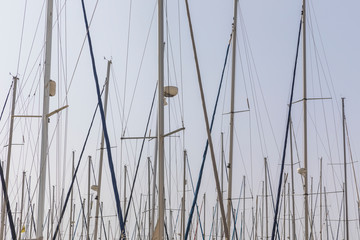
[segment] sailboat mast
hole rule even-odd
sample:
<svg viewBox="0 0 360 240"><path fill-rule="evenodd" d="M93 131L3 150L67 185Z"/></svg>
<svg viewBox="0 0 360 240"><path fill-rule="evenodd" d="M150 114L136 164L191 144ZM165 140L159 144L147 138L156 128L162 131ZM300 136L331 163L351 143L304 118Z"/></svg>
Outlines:
<svg viewBox="0 0 360 240"><path fill-rule="evenodd" d="M123 192L124 190L124 197L123 195L124 201L123 199L124 203L124 209L126 209L127 205L126 191L127 181L127 167L128 166L124 165L124 187Z"/></svg>
<svg viewBox="0 0 360 240"><path fill-rule="evenodd" d="M288 182L288 239L291 239L291 199L290 201L291 197L290 197L291 195L291 191L290 182Z"/></svg>
<svg viewBox="0 0 360 240"><path fill-rule="evenodd" d="M255 215L255 232L254 236L255 234L255 239L258 239L258 195L256 195L256 200Z"/></svg>
<svg viewBox="0 0 360 240"><path fill-rule="evenodd" d="M72 238L73 221L73 188L71 189L70 206L70 212L69 221L70 219L69 228L69 240L73 239ZM75 157L75 153L73 150L72 155L72 179L74 176L74 169L75 171L74 165Z"/></svg>
<svg viewBox="0 0 360 240"><path fill-rule="evenodd" d="M164 101L163 103L164 95L164 26L163 22L164 18L163 13L164 9L163 4L163 0L158 0L158 83L159 81L158 88L158 142L159 170L159 177L158 179L159 183L158 208L159 206L158 222L159 226L158 239L163 240L164 238L164 217L165 213L164 190L164 132Z"/></svg>
<svg viewBox="0 0 360 240"><path fill-rule="evenodd" d="M303 0L303 9L302 13L303 27L303 78L303 121L304 147L304 166L305 170L304 179L304 200L305 222L305 238L306 240L309 236L309 228L308 230L309 225L308 220L309 220L308 211L309 206L308 205L308 166L307 159L308 155L307 142L307 94L306 67L306 0Z"/></svg>
<svg viewBox="0 0 360 240"><path fill-rule="evenodd" d="M325 221L326 227L327 239L329 239L329 235L328 222L328 213L327 204L327 200L326 187L324 187L324 193L325 209Z"/></svg>
<svg viewBox="0 0 360 240"><path fill-rule="evenodd" d="M243 220L242 227L242 239L245 239L245 231L246 227L245 216L245 197L246 183L246 179L244 174L243 178L243 182L244 186L243 191L243 214L242 218L243 216L242 222Z"/></svg>
<svg viewBox="0 0 360 240"><path fill-rule="evenodd" d="M98 180L97 199L95 199L96 203L95 222L94 235L94 239L97 239L98 226L100 202L101 202L100 197L101 190L102 176L103 157L104 149L104 133L102 133L101 143L100 152L99 171ZM110 69L112 62L110 59L107 64L107 71L105 92L104 109L104 113L106 119L107 109L108 97L109 83ZM125 208L123 209L126 209L126 205Z"/></svg>
<svg viewBox="0 0 360 240"><path fill-rule="evenodd" d="M86 239L90 239L89 234L90 234L89 230L90 224L90 216L91 212L90 203L91 202L90 195L91 176L91 165L92 157L90 156L88 156L88 186L87 203L87 226L86 231L87 231L86 235Z"/></svg>
<svg viewBox="0 0 360 240"><path fill-rule="evenodd" d="M154 170L153 177L152 195L152 199L151 204L152 204L151 213L151 222L150 235L149 239L152 239L156 225L155 218L155 205L156 205L155 201L156 187L157 171L158 151L158 138L156 138L155 141L155 148L154 159L154 163L153 172ZM156 132L158 132L158 126L156 126Z"/></svg>
<svg viewBox="0 0 360 240"><path fill-rule="evenodd" d="M233 149L234 127L234 112L235 84L235 75L236 53L236 34L237 12L237 6L238 0L234 0L234 16L233 20L232 43L232 62L231 85L231 93L230 126L230 138L229 161L229 174L228 191L227 214L227 221L228 229L231 229L231 224L232 202L232 181L233 159Z"/></svg>
<svg viewBox="0 0 360 240"><path fill-rule="evenodd" d="M150 240L151 226L151 161L149 156L148 158L148 222L149 226L148 239Z"/></svg>
<svg viewBox="0 0 360 240"><path fill-rule="evenodd" d="M42 133L41 152L40 167L39 186L38 205L38 209L36 238L39 240L43 240L43 229L45 201L45 190L46 174L46 170L48 150L48 123L49 103L50 82L51 60L52 34L53 7L53 0L48 0L47 5L47 18L46 33L45 56L44 83L44 97L43 104L42 127Z"/></svg>
<svg viewBox="0 0 360 240"><path fill-rule="evenodd" d="M205 101L205 98L202 84L199 64L196 49L193 30L191 20L189 7L188 0L185 0L189 26L192 45L195 62L196 70L198 79L198 83L200 92L202 106L205 123L206 131L207 133L208 143L210 150L211 157L213 170L215 181L216 186L217 194L219 201L220 208L223 224L225 236L225 240L230 240L230 236L228 226L226 222L225 208L224 207L218 174L213 145L210 128Z"/></svg>
<svg viewBox="0 0 360 240"><path fill-rule="evenodd" d="M313 213L314 215L313 210L313 177L310 177L310 239L314 239L313 231L314 229L313 230L314 225L313 222Z"/></svg>
<svg viewBox="0 0 360 240"><path fill-rule="evenodd" d="M49 215L50 219L48 221L50 225L51 223L50 227L51 226L49 234L50 234L50 237L52 240L53 236L53 231L54 219L55 203L55 185L53 185L52 188L52 200L51 202L52 204L50 209L49 212L51 215Z"/></svg>
<svg viewBox="0 0 360 240"><path fill-rule="evenodd" d="M322 240L322 214L323 216L322 211L322 197L323 199L322 192L322 158L320 158L320 223L319 240Z"/></svg>
<svg viewBox="0 0 360 240"><path fill-rule="evenodd" d="M264 239L264 208L265 210L264 203L264 195L265 197L264 190L264 180L262 183L262 198L261 202L262 200L261 213L261 239Z"/></svg>
<svg viewBox="0 0 360 240"><path fill-rule="evenodd" d="M203 237L205 240L206 228L206 193L204 193L203 198L204 210L203 217L204 221L203 219L204 222L203 233Z"/></svg>
<svg viewBox="0 0 360 240"><path fill-rule="evenodd" d="M284 207L283 214L283 237L285 240L286 236L286 208L286 187L287 177L287 173L284 173L283 195L283 209Z"/></svg>
<svg viewBox="0 0 360 240"><path fill-rule="evenodd" d="M23 227L22 228L23 223L22 222L22 218L24 206L24 186L26 178L26 173L27 172L23 171L22 188L21 199L20 208L20 212L19 229L18 238L19 240L21 239L21 235Z"/></svg>
<svg viewBox="0 0 360 240"><path fill-rule="evenodd" d="M296 239L296 235L295 218L295 199L294 194L295 196L294 179L294 170L293 151L293 145L292 141L293 135L292 137L293 129L292 121L290 118L290 150L291 168L291 186L292 208L292 212L291 216L292 222L292 239Z"/></svg>
<svg viewBox="0 0 360 240"><path fill-rule="evenodd" d="M224 172L224 145L223 132L221 132L221 164L220 162L221 170L221 195L220 193L221 198L223 198L224 188L224 180L223 182L224 176L223 178ZM223 240L224 233L223 226L220 221L220 240ZM218 198L218 205L219 203L219 196ZM218 210L217 213L219 212Z"/></svg>
<svg viewBox="0 0 360 240"><path fill-rule="evenodd" d="M268 184L267 167L267 158L264 158L265 172L265 225L266 233L265 231L266 236L265 234L265 239L267 239L269 235L268 234Z"/></svg>
<svg viewBox="0 0 360 240"><path fill-rule="evenodd" d="M185 237L185 207L186 189L186 158L187 152L188 151L184 150L183 163L183 192L182 201L182 205L181 210L182 208L181 217L181 239L184 239Z"/></svg>
<svg viewBox="0 0 360 240"><path fill-rule="evenodd" d="M345 228L346 233L345 240L348 240L350 235L349 236L348 217L348 204L347 185L347 172L346 153L346 148L345 129L345 121L346 121L345 117L345 113L344 98L342 98L342 112L343 138L343 142L344 160L344 176L345 198Z"/></svg>

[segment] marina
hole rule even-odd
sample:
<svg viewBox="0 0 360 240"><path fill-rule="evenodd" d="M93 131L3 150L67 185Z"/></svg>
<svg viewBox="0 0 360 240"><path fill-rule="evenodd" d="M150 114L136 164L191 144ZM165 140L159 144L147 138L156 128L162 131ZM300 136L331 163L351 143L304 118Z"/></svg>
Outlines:
<svg viewBox="0 0 360 240"><path fill-rule="evenodd" d="M287 1L167 1L163 0L145 1L87 1L46 0L34 2L22 1L1 3L0 13L3 36L0 46L1 104L0 128L1 196L0 239L168 239L243 239L360 239L360 210L358 149L360 141L359 76L360 33L358 29L360 3L353 1L343 3L319 0Z"/></svg>

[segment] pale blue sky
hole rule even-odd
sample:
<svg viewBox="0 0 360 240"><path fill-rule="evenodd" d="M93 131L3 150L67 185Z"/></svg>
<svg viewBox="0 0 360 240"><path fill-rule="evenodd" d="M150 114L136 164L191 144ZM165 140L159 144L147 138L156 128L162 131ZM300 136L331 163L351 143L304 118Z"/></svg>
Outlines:
<svg viewBox="0 0 360 240"><path fill-rule="evenodd" d="M245 167L252 194L260 194L263 168L263 157L270 157L273 182L277 182L279 155L277 148L282 149L285 129L287 105L294 62L296 42L301 10L301 1L288 1L240 0L239 7L243 19L239 20L238 40L243 66L237 56L236 110L247 108L246 97L252 109L250 122L248 113L237 115L236 133L238 138L235 149L236 167L234 193L237 197ZM330 97L334 99L324 101L324 112L321 101L309 102L309 139L309 153L314 170L309 170L317 184L318 178L318 158L329 156L328 147L333 150L333 162L341 162L337 157L341 153L340 97L346 97L346 112L352 150L356 162L360 140L359 113L360 61L359 1L314 0L308 2L308 97ZM112 82L110 93L111 119L109 123L117 169L121 168L124 163L130 165L131 175L134 170L134 163L138 156L140 142L129 142L121 144L120 137L123 126L119 116L123 114L123 107L117 104L124 101L125 76L127 76L124 113L128 117L127 136L142 136L157 78L157 14L156 1L144 1L132 0L131 5L131 20L129 25L130 1L103 0L98 3L91 27L91 32L99 79L103 82L106 72L106 62L104 58L113 60ZM51 164L51 169L59 168L50 185L62 183L62 179L70 177L70 151L75 150L79 154L96 102L95 87L92 73L88 45L86 41L75 72L76 64L85 35L85 30L80 1L61 1L54 4L56 11L61 11L59 21L54 18L53 58L52 77L62 88L57 96L51 99L51 110L63 106L65 99L65 85L72 81L69 93L67 160L63 164L64 144L60 145L59 165ZM170 38L165 45L171 84L178 83L179 94L170 105L172 110L170 130L166 119L166 132L181 127L181 114L180 105L183 93L185 136L184 145L188 151L194 181L197 177L206 136L185 9L185 1L169 1L167 7ZM2 35L0 42L0 100L2 105L11 82L10 74L16 75L18 66L19 84L23 90L18 104L22 106L29 93L34 94L36 84L42 84L39 65L43 56L41 49L44 43L44 1L27 2L25 21L20 58L19 53L25 1L2 1L0 9L0 28ZM212 111L217 87L231 30L233 1L199 0L189 2L209 115ZM230 67L225 72L224 94L222 94L213 135L217 159L220 155L220 131L228 139L228 115L221 115L229 111ZM173 193L180 189L181 177L182 146L183 138L172 140L172 155ZM200 192L209 192L208 208L212 207L215 201L213 176L209 158L205 169L204 184ZM299 102L294 108L294 122L300 157L302 156L302 108ZM91 155L98 161L98 150L101 133L98 118L87 150L84 156ZM15 182L19 186L21 172L31 166L24 149L17 158L19 168L11 170L18 178ZM141 169L142 183L146 181L146 156L153 157L153 142L148 142L145 147ZM2 145L7 143L8 107L1 124L0 140ZM301 99L302 57L300 53L295 99ZM41 114L39 90L26 113ZM333 175L326 177L330 189L338 188L342 174L338 169L335 177L339 182L332 182ZM21 132L26 131L26 125L22 122L17 125L17 136L14 141L21 142ZM62 117L61 124L62 133L53 136L55 140L65 138L65 121ZM87 13L90 19L96 1L86 1ZM86 167L84 162L80 180L86 185ZM148 33L149 37L140 74L139 69ZM129 112L134 87L139 78L131 112ZM31 143L35 145L38 131L33 128ZM258 83L260 83L269 116L267 116ZM261 116L262 128L257 126L257 110ZM151 122L152 134L155 134L155 114ZM0 155L2 162L6 156L6 148L2 148ZM257 97L253 97L250 84L254 84ZM171 207L177 208L178 200L174 197ZM180 66L180 43L179 31L181 35L181 51L182 61ZM64 62L66 52L66 70L60 62ZM146 184L141 184L142 192L146 191ZM245 56L251 47L252 56ZM105 199L112 203L110 193ZM326 169L332 170L326 159ZM38 19L40 19L38 30L35 35ZM119 160L122 147L123 159ZM68 82L64 83L64 71ZM180 84L182 75L184 90ZM32 120L35 128L38 122ZM251 62L249 72L247 62ZM340 153L335 145L340 145ZM56 153L54 144L51 150ZM325 135L326 127L330 133ZM359 170L358 162L354 166ZM301 192L300 183L297 191ZM327 120L326 126L323 111ZM51 124L56 122L55 116ZM151 23L154 9L155 14ZM25 138L30 135L27 131ZM33 43L33 50L29 55Z"/></svg>

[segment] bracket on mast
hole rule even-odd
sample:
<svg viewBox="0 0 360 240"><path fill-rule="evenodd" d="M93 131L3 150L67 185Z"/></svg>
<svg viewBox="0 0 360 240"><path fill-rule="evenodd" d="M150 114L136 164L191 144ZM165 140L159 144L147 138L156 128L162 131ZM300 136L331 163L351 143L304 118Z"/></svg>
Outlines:
<svg viewBox="0 0 360 240"><path fill-rule="evenodd" d="M296 101L291 104L297 104L295 103L301 102L305 100L330 100L333 98L329 97L325 97L327 98L309 98L303 99L305 98Z"/></svg>
<svg viewBox="0 0 360 240"><path fill-rule="evenodd" d="M146 137L147 136L143 137L121 137L121 140L132 139L151 139L149 140L156 138L156 136L150 136ZM167 137L171 135L180 131L185 130L185 127L181 127L183 128L180 128L171 132L167 133L168 134L163 135L163 137Z"/></svg>
<svg viewBox="0 0 360 240"><path fill-rule="evenodd" d="M65 109L69 107L69 105L66 105L62 107L47 114L46 116L49 117Z"/></svg>
<svg viewBox="0 0 360 240"><path fill-rule="evenodd" d="M227 115L232 113L236 114L234 113L239 113L248 112L251 110L249 109L245 110L236 111L232 112L224 113L221 115Z"/></svg>

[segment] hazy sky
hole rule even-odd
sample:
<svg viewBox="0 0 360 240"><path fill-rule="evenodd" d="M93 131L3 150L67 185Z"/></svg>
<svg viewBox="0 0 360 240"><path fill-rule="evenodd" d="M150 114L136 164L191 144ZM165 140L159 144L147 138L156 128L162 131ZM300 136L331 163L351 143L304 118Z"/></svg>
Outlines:
<svg viewBox="0 0 360 240"><path fill-rule="evenodd" d="M236 110L247 110L247 99L250 105L250 113L236 114L235 178L234 195L238 197L243 174L247 176L251 188L246 194L260 194L263 175L263 157L269 157L274 190L278 180L279 157L283 147L288 100L294 64L298 29L301 16L301 1L288 1L240 0L239 5L237 62L236 67ZM141 145L140 141L121 141L120 136L125 127L125 136L140 136L144 134L145 126L157 78L157 14L156 1L106 0L97 1L85 1L89 20L96 6L90 27L99 79L103 85L106 72L106 59L112 59L109 128L119 183L123 184L122 166L129 165L131 180ZM309 101L309 142L310 175L314 177L314 184L318 182L319 158L324 157L324 167L328 172L332 172L331 161L337 163L342 161L340 108L340 97L346 97L346 114L353 157L356 162L360 140L359 113L360 67L359 1L314 0L308 2L307 49L308 53L308 98L333 98L325 101ZM70 171L72 149L79 154L97 101L85 29L80 1L55 1L54 6L52 77L59 87L57 96L51 99L51 111L69 103L68 118L63 114L59 121L59 132L54 131L57 120L55 116L51 119L51 168L57 174L51 177L51 185L62 185L66 190ZM166 5L167 12L165 48L166 82L179 87L179 93L166 108L166 133L181 127L184 120L185 136L181 134L166 142L167 170L171 161L171 191L175 194L171 208L178 208L181 180L183 147L187 148L194 182L197 178L206 137L184 1L168 1ZM19 75L17 114L41 114L44 31L45 25L44 20L46 5L43 1L2 1L0 9L0 28L2 35L0 42L0 104L4 103L13 75ZM212 111L226 51L232 27L233 11L233 2L220 0L199 0L189 2L209 117ZM18 176L11 193L18 198L22 171L29 171L36 175L38 156L35 149L38 145L39 121L33 119L31 123L17 120L15 144L27 139L22 150L15 150L14 168L11 172ZM225 80L213 133L217 159L220 155L220 133L224 132L225 144L228 148L229 116L223 114L229 112L231 62L229 58L225 74ZM92 154L97 167L101 130L98 117L83 160ZM208 208L215 206L215 193L212 170L209 157L206 166L202 192L209 191ZM294 107L294 129L297 139L299 159L302 159L302 105L298 102ZM141 189L137 190L137 202L141 191L145 194L147 174L145 157L154 157L153 140L145 143L141 171ZM0 140L2 145L7 145L9 104L0 125ZM300 51L295 100L302 99L302 54ZM340 189L342 173L339 169L326 178L331 189ZM86 184L87 168L84 161L80 177L82 184ZM156 114L151 117L151 135L155 134ZM6 158L6 148L2 148L0 152L1 162ZM113 203L111 193L105 199ZM35 176L31 184L36 185ZM110 184L107 171L107 184ZM193 199L189 192L188 199Z"/></svg>

